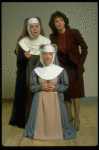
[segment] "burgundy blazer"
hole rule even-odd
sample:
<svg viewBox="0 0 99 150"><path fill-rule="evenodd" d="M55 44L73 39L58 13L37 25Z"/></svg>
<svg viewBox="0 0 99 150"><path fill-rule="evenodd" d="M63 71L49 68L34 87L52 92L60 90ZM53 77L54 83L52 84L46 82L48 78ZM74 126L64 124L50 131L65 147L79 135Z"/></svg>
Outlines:
<svg viewBox="0 0 99 150"><path fill-rule="evenodd" d="M77 72L77 76L78 78L82 75L85 70L83 65L85 61L86 57L88 53L87 48L88 50L88 47L85 42L79 31L80 30L74 29L66 29L66 46L67 50L66 50L68 53L71 61L72 61L77 64L78 68ZM56 44L58 47L58 36L53 34L54 33L50 34L50 39L52 44ZM81 53L80 55L79 46L81 47ZM59 52L59 49L58 50Z"/></svg>

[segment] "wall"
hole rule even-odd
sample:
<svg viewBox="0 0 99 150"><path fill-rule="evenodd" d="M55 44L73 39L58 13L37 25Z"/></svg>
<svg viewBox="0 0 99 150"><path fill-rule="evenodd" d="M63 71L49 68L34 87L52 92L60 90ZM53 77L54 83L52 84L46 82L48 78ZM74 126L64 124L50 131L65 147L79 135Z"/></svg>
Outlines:
<svg viewBox="0 0 99 150"><path fill-rule="evenodd" d="M51 32L51 30L48 25L49 20L51 14L58 10L64 13L69 19L71 28L79 29L79 30L82 35L88 46L88 53L86 61L84 65L86 71L85 71L84 75L85 95L87 97L97 97L98 95L98 3L96 2L2 2L2 98L13 98L14 96L16 77L16 57L14 53L13 54L16 44L16 42L20 35L23 29L23 24L25 19L29 17L37 17L37 16L41 18L46 37L48 37Z"/></svg>

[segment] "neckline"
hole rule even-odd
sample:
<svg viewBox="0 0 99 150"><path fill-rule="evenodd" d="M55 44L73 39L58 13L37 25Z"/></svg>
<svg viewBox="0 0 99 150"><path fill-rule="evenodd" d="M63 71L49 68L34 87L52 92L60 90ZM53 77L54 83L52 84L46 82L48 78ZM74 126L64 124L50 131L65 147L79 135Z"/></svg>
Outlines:
<svg viewBox="0 0 99 150"><path fill-rule="evenodd" d="M65 32L61 34L60 32L59 34L60 36L63 35L67 34L66 33L66 29Z"/></svg>

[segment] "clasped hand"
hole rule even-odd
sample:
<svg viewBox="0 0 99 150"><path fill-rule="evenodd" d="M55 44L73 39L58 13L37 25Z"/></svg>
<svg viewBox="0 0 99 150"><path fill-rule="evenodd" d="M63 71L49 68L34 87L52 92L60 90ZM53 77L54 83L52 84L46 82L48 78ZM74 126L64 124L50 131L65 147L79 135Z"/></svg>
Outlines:
<svg viewBox="0 0 99 150"><path fill-rule="evenodd" d="M55 86L56 85L50 84L42 84L42 90L49 92L52 92Z"/></svg>

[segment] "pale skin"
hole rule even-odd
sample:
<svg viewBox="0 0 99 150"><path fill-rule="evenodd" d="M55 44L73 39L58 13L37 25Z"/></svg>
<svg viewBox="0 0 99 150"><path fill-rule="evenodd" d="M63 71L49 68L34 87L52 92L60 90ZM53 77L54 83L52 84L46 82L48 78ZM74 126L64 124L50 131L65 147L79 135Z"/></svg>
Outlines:
<svg viewBox="0 0 99 150"><path fill-rule="evenodd" d="M56 17L54 20L54 25L58 32L59 33L61 34L65 32L66 28L65 27L65 23L62 17Z"/></svg>
<svg viewBox="0 0 99 150"><path fill-rule="evenodd" d="M74 127L77 129L79 129L79 117L80 103L80 98L74 98L73 101L75 113L74 123ZM54 20L54 25L58 32L60 34L64 33L66 29L65 27L65 23L63 18L61 17L56 17ZM66 100L65 103L66 106L69 119L69 123L70 122L72 121L71 106L71 100Z"/></svg>
<svg viewBox="0 0 99 150"><path fill-rule="evenodd" d="M33 36L37 36L39 33L39 27L38 23L32 23L34 24L30 24L30 31L32 35ZM31 50L28 51L27 50L24 54L27 59L29 59L31 56L30 52Z"/></svg>
<svg viewBox="0 0 99 150"><path fill-rule="evenodd" d="M53 58L53 53L51 52L43 52L43 56L44 64L47 66L50 64ZM46 84L42 84L42 89L43 91L52 92L55 86L56 85L50 84L44 83Z"/></svg>

